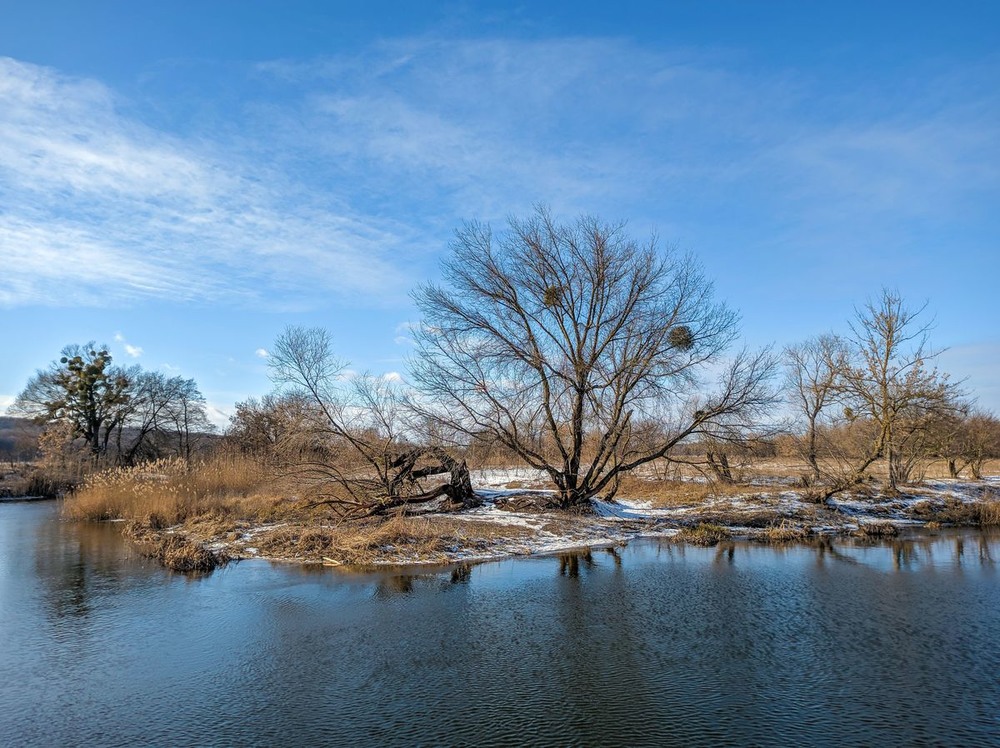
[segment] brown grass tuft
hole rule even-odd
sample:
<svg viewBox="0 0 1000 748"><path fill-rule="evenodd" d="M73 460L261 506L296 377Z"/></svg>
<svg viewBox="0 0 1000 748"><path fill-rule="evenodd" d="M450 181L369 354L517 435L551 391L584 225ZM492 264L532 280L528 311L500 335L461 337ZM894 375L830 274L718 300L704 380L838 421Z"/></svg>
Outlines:
<svg viewBox="0 0 1000 748"><path fill-rule="evenodd" d="M223 552L214 552L180 535L155 531L140 523L132 522L125 527L124 534L135 543L142 555L154 559L169 569L180 572L208 572L227 563L231 559Z"/></svg>
<svg viewBox="0 0 1000 748"><path fill-rule="evenodd" d="M1000 500L996 499L989 499L979 503L979 525L983 527L993 527L1000 526Z"/></svg>
<svg viewBox="0 0 1000 748"><path fill-rule="evenodd" d="M688 543L701 546L713 546L731 537L730 531L727 528L716 525L702 523L692 527L684 528L672 538L676 541Z"/></svg>
<svg viewBox="0 0 1000 748"><path fill-rule="evenodd" d="M860 524L856 530L852 533L855 537L868 538L880 538L895 537L899 535L899 531L898 527L890 522L871 522Z"/></svg>
<svg viewBox="0 0 1000 748"><path fill-rule="evenodd" d="M783 520L780 524L776 524L769 527L762 532L754 535L751 539L757 542L776 544L799 542L806 540L814 534L810 528L797 525Z"/></svg>

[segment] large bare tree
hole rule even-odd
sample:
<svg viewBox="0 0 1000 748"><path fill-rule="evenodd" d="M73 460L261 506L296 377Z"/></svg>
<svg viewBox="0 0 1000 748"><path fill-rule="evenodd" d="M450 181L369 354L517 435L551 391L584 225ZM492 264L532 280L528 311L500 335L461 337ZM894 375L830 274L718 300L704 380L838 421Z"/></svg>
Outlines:
<svg viewBox="0 0 1000 748"><path fill-rule="evenodd" d="M468 439L483 437L499 443L553 480L564 508L583 504L596 495L612 496L623 473L665 456L683 439L706 432L739 431L773 400L767 384L775 364L769 352L740 352L722 369L719 388L707 395L700 386L706 369L720 366L737 333L737 315L713 299L712 288L693 259L658 248L655 238L641 244L628 235L624 226L585 216L568 225L559 224L542 207L526 220L510 219L507 230L495 235L489 225L473 221L458 232L443 270L444 285L424 285L414 293L424 321L415 333L419 349L411 370L420 396L416 404L429 417ZM665 424L657 440L632 438L639 423L653 420Z"/></svg>

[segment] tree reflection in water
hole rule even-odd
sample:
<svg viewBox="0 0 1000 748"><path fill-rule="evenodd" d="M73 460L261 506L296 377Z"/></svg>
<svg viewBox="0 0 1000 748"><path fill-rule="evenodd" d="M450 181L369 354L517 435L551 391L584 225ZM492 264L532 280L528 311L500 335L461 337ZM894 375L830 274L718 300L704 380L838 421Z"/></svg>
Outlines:
<svg viewBox="0 0 1000 748"><path fill-rule="evenodd" d="M713 560L716 565L733 565L737 560L737 548L740 554L800 552L804 549L814 549L817 567L823 567L828 561L855 565L873 562L878 566L885 566L896 571L909 571L951 564L960 568L973 564L986 568L995 568L992 546L1000 533L986 530L977 531L964 528L950 533L920 534L890 539L873 539L847 538L830 535L819 535L807 541L778 545L766 545L739 540L722 542L715 546ZM684 555L684 547L680 546L679 555ZM970 545L975 549L969 553Z"/></svg>

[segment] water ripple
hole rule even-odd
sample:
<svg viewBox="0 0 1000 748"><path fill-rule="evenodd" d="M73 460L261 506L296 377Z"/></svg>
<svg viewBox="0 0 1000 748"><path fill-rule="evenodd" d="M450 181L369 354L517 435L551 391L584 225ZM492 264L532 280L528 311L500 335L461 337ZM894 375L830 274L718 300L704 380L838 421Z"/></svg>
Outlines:
<svg viewBox="0 0 1000 748"><path fill-rule="evenodd" d="M197 580L174 575L133 556L112 529L59 523L52 506L0 506L0 744L117 746L440 745L999 745L1000 591L992 561L1000 549L996 536L947 532L904 546L841 543L778 550L734 543L712 550L640 542L622 551L504 562L465 569L392 571L380 574L316 573L254 561Z"/></svg>

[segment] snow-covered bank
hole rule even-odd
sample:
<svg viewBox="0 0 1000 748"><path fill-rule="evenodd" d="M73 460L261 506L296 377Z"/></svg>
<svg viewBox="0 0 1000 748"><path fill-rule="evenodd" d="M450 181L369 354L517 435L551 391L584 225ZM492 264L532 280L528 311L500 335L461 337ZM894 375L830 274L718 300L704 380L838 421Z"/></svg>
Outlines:
<svg viewBox="0 0 1000 748"><path fill-rule="evenodd" d="M550 493L531 486L541 485L540 476L493 470L495 475L478 475L483 506L460 514L430 511L420 516L389 521L393 527L369 526L358 534L343 526L300 526L290 523L253 526L213 537L194 537L234 557L311 562L382 564L442 563L492 560L514 556L558 553L581 548L623 544L640 537L674 537L707 545L728 538L765 542L785 542L832 534L854 534L871 537L896 535L902 528L953 525L1000 524L1000 479L980 481L934 480L892 496L876 494L843 494L820 505L784 485L748 486L745 491L667 505L656 500L623 497L613 501L594 500L591 512L582 514L556 511L511 511L508 507L547 497Z"/></svg>

